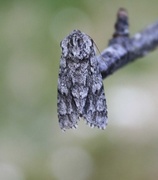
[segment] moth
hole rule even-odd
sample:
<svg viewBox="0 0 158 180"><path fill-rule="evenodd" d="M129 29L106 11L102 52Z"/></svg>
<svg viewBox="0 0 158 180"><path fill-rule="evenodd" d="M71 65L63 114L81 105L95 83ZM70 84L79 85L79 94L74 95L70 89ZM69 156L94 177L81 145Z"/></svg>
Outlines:
<svg viewBox="0 0 158 180"><path fill-rule="evenodd" d="M80 118L83 118L90 127L97 127L101 129L105 129L108 120L107 117L107 108L103 85L102 78L99 68L97 58L96 56L94 43L92 39L87 35L78 30L73 30L60 44L62 51L60 63L58 83L58 114L60 129L64 130L72 128L77 128L78 122Z"/></svg>

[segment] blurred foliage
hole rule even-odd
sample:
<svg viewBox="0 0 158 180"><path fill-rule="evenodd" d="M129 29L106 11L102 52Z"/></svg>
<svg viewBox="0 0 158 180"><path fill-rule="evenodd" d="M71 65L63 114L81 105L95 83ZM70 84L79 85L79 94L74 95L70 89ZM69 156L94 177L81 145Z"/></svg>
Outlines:
<svg viewBox="0 0 158 180"><path fill-rule="evenodd" d="M144 180L153 180L158 178L158 146L157 137L158 123L157 119L158 115L157 108L158 103L157 66L158 50L155 51L139 61L134 63L119 71L104 81L109 113L109 124L106 130L91 129L80 121L78 130L70 130L63 134L59 128L56 109L57 99L57 86L58 70L61 50L59 45L61 40L74 29L79 29L88 34L92 37L101 51L105 48L113 32L113 28L115 20L115 15L119 7L124 7L128 9L131 28L131 35L153 22L158 18L158 1L154 0L146 1L129 1L121 0L117 1L111 0L82 0L78 1L68 0L27 0L0 0L0 60L1 64L0 69L0 166L0 179L5 180L89 180L97 179Z"/></svg>

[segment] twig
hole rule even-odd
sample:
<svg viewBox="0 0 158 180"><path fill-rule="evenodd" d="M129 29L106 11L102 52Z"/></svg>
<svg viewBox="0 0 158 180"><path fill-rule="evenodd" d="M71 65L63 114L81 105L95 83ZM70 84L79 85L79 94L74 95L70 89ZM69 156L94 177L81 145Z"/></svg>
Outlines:
<svg viewBox="0 0 158 180"><path fill-rule="evenodd" d="M107 48L102 52L100 56L97 57L98 59L100 70L103 78L105 78L113 73L118 69L131 62L139 58L144 56L151 51L155 49L158 45L158 22L156 22L152 25L148 26L147 28L140 32L134 35L134 37L130 38L128 36L128 19L127 15L125 10L121 8L118 13L117 16L117 21L115 25L116 32L114 33L113 38L110 42L108 48ZM124 22L124 24L123 25L123 20L120 21L121 18L127 18ZM121 25L122 22L122 26ZM121 30L122 27L122 31Z"/></svg>

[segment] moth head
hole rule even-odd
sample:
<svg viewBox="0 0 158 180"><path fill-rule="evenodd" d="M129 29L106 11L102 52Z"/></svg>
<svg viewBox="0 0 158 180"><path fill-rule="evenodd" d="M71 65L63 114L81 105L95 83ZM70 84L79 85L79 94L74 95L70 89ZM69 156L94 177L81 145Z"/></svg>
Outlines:
<svg viewBox="0 0 158 180"><path fill-rule="evenodd" d="M92 52L94 52L93 44L93 40L87 35L78 30L75 30L70 34L62 41L61 41L62 55L65 57L69 58L73 60L82 60L89 57Z"/></svg>

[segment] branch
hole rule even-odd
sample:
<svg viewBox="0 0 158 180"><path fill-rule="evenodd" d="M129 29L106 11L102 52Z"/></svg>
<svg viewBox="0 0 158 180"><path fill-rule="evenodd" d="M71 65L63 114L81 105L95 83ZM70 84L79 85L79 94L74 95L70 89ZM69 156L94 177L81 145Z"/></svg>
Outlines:
<svg viewBox="0 0 158 180"><path fill-rule="evenodd" d="M148 27L142 31L136 34L131 38L128 37L128 18L127 14L125 10L121 8L118 12L117 17L117 21L115 25L116 32L114 33L113 38L110 42L108 48L105 49L101 54L101 55L97 57L98 59L100 70L103 78L105 78L113 73L118 69L131 62L137 59L146 55L151 51L155 49L158 45L158 22L156 22Z"/></svg>

